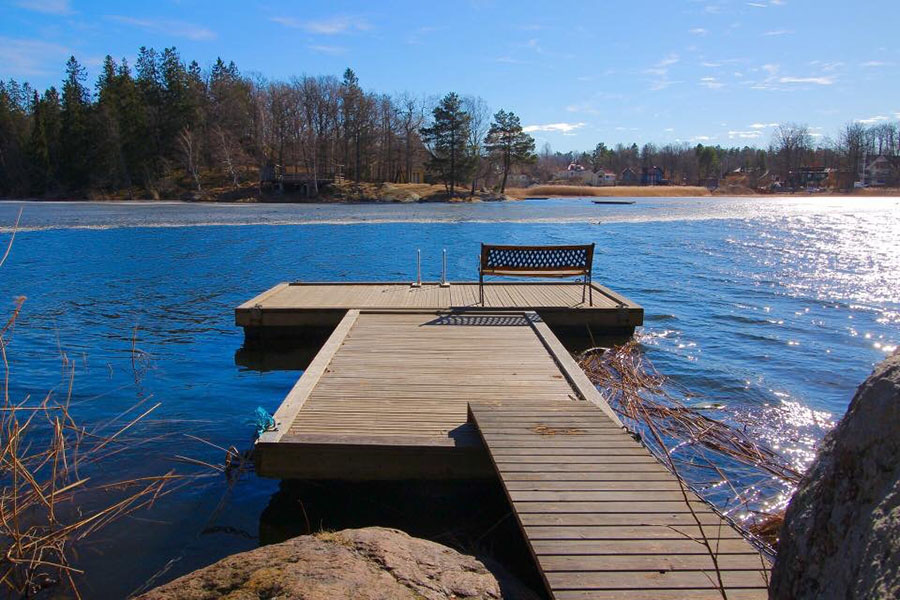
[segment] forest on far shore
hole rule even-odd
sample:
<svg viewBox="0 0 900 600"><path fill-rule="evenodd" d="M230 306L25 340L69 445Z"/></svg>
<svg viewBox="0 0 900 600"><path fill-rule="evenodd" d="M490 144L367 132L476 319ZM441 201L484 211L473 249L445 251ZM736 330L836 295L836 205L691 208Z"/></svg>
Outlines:
<svg viewBox="0 0 900 600"><path fill-rule="evenodd" d="M451 195L464 190L489 189L502 191L511 172L527 173L534 181L548 181L571 161L595 171L660 167L671 183L695 185L739 169L778 176L784 181L801 166L818 166L843 171L851 187L864 156L900 157L900 137L895 123L849 123L833 138L812 135L807 126L789 123L778 125L767 148L706 146L686 143L608 146L600 141L591 152L555 152L546 145L535 153L534 142L513 112L500 109L495 114L482 98L449 93L441 98L424 98L405 93L391 95L364 90L351 68L342 77L301 75L285 82L242 74L234 63L219 59L207 70L194 61L186 63L174 47L158 51L142 46L134 66L107 56L97 81L90 87L85 69L71 56L61 87L38 92L28 84L11 80L0 83L0 197L152 198L207 197L257 186L261 170L278 165L324 178L337 173L352 182L413 182L423 173L425 182L443 183Z"/></svg>

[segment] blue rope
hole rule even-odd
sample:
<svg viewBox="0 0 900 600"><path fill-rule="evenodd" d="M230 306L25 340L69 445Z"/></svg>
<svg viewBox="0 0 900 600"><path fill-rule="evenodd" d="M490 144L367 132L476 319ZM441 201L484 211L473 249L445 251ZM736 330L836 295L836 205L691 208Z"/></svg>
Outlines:
<svg viewBox="0 0 900 600"><path fill-rule="evenodd" d="M255 439L257 439L265 432L275 430L276 424L273 416L268 413L263 407L257 407L254 414L255 432Z"/></svg>

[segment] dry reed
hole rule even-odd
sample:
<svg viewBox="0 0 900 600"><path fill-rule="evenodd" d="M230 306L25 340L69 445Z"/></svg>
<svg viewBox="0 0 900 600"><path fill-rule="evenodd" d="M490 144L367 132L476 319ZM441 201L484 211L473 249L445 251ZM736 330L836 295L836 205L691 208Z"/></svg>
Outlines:
<svg viewBox="0 0 900 600"><path fill-rule="evenodd" d="M686 405L669 392L673 386L649 363L635 340L609 349L596 347L579 355L579 364L623 421L680 479L714 490L724 490L726 512L733 514L741 510L746 519L742 527L771 551L777 536L779 514L769 514L763 508L777 491L765 482L779 481L783 488L794 488L802 476L785 458L754 439L740 427L709 417L700 410Z"/></svg>
<svg viewBox="0 0 900 600"><path fill-rule="evenodd" d="M20 297L15 300L12 312L0 329L0 366L3 370L0 393L0 561L0 596L30 598L54 587L54 597L63 594L81 598L75 578L83 572L72 565L73 548L78 542L99 531L116 520L153 505L157 500L187 482L191 478L170 471L162 475L112 480L104 475L103 463L123 452L155 440L135 437L135 428L160 405L145 406L149 397L141 394L138 402L128 410L114 418L90 428L79 425L70 411L75 364L60 350L65 377L65 391L60 394L52 391L37 399L31 397L13 398L10 383L11 370L8 355L12 334L26 298ZM132 356L136 385L142 375L141 364L146 358L134 346ZM15 233L15 227L0 261L0 267L9 255Z"/></svg>
<svg viewBox="0 0 900 600"><path fill-rule="evenodd" d="M523 188L508 188L505 194L514 198L539 197L687 197L710 196L708 188L697 186L584 186L547 184Z"/></svg>

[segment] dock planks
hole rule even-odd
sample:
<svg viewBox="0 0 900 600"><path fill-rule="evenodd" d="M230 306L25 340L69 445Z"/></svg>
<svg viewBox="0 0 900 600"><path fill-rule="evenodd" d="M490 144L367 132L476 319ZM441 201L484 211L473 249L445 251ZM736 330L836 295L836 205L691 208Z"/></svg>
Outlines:
<svg viewBox="0 0 900 600"><path fill-rule="evenodd" d="M427 282L416 288L406 283L333 283L296 282L279 284L237 307L235 311L236 324L250 330L318 326L333 327L349 309L372 310L537 311L546 321L563 326L591 326L632 330L643 322L643 308L627 298L601 285L594 283L593 305L583 302L581 283L507 282L490 282L485 284L485 303L480 305L478 284L473 282L455 282L445 288L434 282Z"/></svg>
<svg viewBox="0 0 900 600"><path fill-rule="evenodd" d="M765 599L769 564L729 523L680 483L648 450L633 439L537 311L503 309L504 302L562 302L553 287L494 289L488 294L490 309L442 310L429 306L454 293L475 294L478 287L451 289L434 287L410 294L408 286L348 286L332 299L327 286L285 292L293 287L283 283L243 306L296 307L303 302L341 311L337 326L275 414L276 428L261 435L255 453L257 473L266 477L352 480L499 477L551 597L561 600L722 598L719 577L729 599ZM391 297L392 307L377 307ZM713 553L700 540L706 535Z"/></svg>
<svg viewBox="0 0 900 600"><path fill-rule="evenodd" d="M467 403L486 399L548 401L575 395L565 373L561 371L553 353L548 351L541 333L552 335L533 313L437 313L430 311L394 312L363 311L350 309L274 416L278 430L264 434L257 445L258 469L263 476L306 478L378 479L468 477L494 477L475 429L467 420ZM355 453L354 461L346 458Z"/></svg>
<svg viewBox="0 0 900 600"><path fill-rule="evenodd" d="M768 563L736 530L689 490L683 490L677 479L596 404L576 401L522 402L499 400L469 404L470 419L477 427L553 599L722 598L714 559L701 537L705 535L714 554L727 598L767 598Z"/></svg>

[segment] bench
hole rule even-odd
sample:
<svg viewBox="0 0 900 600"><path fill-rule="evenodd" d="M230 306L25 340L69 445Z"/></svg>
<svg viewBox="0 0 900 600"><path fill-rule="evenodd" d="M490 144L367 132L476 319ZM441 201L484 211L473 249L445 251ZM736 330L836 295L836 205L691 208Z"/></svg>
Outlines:
<svg viewBox="0 0 900 600"><path fill-rule="evenodd" d="M518 246L481 244L481 254L479 270L479 287L480 303L484 306L484 276L534 277L583 277L582 304L587 293L592 307L591 271L593 259L594 245L540 246Z"/></svg>

